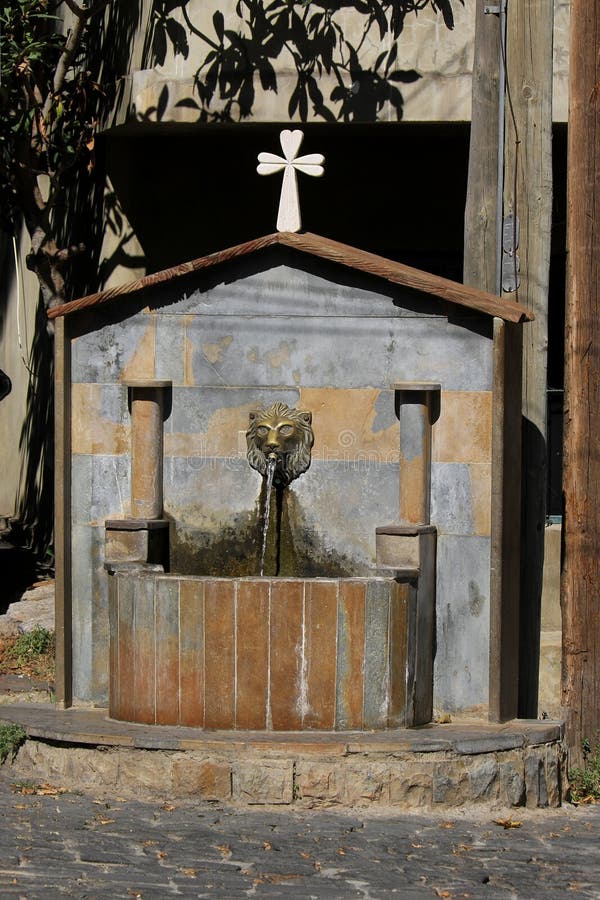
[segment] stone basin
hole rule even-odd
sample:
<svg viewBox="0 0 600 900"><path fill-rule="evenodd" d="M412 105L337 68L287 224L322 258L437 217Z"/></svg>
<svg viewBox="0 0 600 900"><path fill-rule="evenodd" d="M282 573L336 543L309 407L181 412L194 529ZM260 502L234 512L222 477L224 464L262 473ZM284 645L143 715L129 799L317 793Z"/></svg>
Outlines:
<svg viewBox="0 0 600 900"><path fill-rule="evenodd" d="M135 723L191 726L206 729L284 731L386 729L430 722L432 710L432 654L433 604L424 603L413 580L394 577L308 578L246 577L228 579L115 570L109 577L110 653L109 717Z"/></svg>

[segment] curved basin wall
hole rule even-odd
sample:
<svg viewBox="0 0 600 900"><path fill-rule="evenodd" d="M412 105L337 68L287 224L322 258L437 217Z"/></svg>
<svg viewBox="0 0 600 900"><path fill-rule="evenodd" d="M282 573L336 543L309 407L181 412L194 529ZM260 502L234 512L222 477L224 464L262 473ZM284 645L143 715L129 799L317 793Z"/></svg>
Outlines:
<svg viewBox="0 0 600 900"><path fill-rule="evenodd" d="M381 577L338 579L216 578L115 572L110 578L110 715L117 719L139 723L194 726L207 729L292 730L362 730L421 724L431 719L432 673L431 653L422 655L416 671L417 637L432 647L433 610L417 610L417 591L412 583Z"/></svg>

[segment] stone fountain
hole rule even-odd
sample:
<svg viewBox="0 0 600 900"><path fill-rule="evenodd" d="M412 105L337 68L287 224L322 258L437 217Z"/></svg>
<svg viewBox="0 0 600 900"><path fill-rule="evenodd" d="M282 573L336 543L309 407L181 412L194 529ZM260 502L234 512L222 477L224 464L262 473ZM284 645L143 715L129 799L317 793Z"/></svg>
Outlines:
<svg viewBox="0 0 600 900"><path fill-rule="evenodd" d="M309 233L298 233L296 171L320 175L322 159L315 154L297 158L299 138L293 133L282 140L283 157L262 156L260 174L284 170L281 231L52 310L56 325L57 460L57 544L58 702L107 706L116 721L235 730L386 730L430 722L433 705L452 714L506 718L516 714L519 542L520 324L530 316L521 306Z"/></svg>

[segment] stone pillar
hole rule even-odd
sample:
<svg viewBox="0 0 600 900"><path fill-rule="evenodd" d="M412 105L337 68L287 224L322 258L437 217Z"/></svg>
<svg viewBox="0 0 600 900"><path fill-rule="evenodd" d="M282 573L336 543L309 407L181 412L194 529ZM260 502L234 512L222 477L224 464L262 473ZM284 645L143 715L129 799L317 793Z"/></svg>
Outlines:
<svg viewBox="0 0 600 900"><path fill-rule="evenodd" d="M106 519L105 524L105 562L109 567L115 564L146 564L159 565L167 571L169 564L169 521L163 517L163 422L168 391L171 387L171 381L147 381L127 381L126 386L130 392L132 425L131 430L131 514L125 519Z"/></svg>
<svg viewBox="0 0 600 900"><path fill-rule="evenodd" d="M396 392L398 415L400 424L399 509L400 522L409 525L428 525L430 519L431 465L432 421L439 403L440 384L417 382L403 382L392 385Z"/></svg>
<svg viewBox="0 0 600 900"><path fill-rule="evenodd" d="M163 511L163 418L165 389L171 387L171 381L132 381L126 383L131 392L132 437L131 442L131 517L143 519L161 519Z"/></svg>

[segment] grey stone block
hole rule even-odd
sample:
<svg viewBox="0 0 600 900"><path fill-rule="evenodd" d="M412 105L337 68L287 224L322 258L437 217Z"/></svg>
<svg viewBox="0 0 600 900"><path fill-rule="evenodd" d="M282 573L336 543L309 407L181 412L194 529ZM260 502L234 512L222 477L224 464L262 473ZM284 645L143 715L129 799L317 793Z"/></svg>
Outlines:
<svg viewBox="0 0 600 900"><path fill-rule="evenodd" d="M436 608L437 630L437 650L434 665L434 706L445 711L474 708L486 705L488 697L489 638L489 582L490 538L440 535L437 542L437 590Z"/></svg>
<svg viewBox="0 0 600 900"><path fill-rule="evenodd" d="M138 313L130 318L120 322L106 324L95 331L75 338L72 343L72 355L71 370L73 382L110 383L118 383L123 370L131 360L141 340L152 321L148 314Z"/></svg>
<svg viewBox="0 0 600 900"><path fill-rule="evenodd" d="M502 762L499 767L499 778L500 782L499 799L508 806L519 806L523 805L525 797L525 781L523 775L523 768L522 761L517 769L517 763L507 762Z"/></svg>
<svg viewBox="0 0 600 900"><path fill-rule="evenodd" d="M266 318L248 318L240 321L227 316L199 317L190 320L186 334L192 353L193 380L197 384L217 386L334 387L342 384L347 388L388 388L392 381L422 380L440 382L446 390L489 390L491 386L491 341L443 319L361 319L356 317ZM421 352L426 344L429 352Z"/></svg>
<svg viewBox="0 0 600 900"><path fill-rule="evenodd" d="M487 758L480 761L472 760L468 768L471 797L473 801L489 801L497 798L499 791L498 774L499 776L499 767L495 758Z"/></svg>
<svg viewBox="0 0 600 900"><path fill-rule="evenodd" d="M436 525L440 534L473 535L474 529L472 507L472 492L470 470L469 465L457 463L432 463L431 470L431 522Z"/></svg>
<svg viewBox="0 0 600 900"><path fill-rule="evenodd" d="M525 763L526 804L528 808L544 807L548 805L548 797L545 772L544 760L541 754L537 752L531 752L526 755Z"/></svg>

